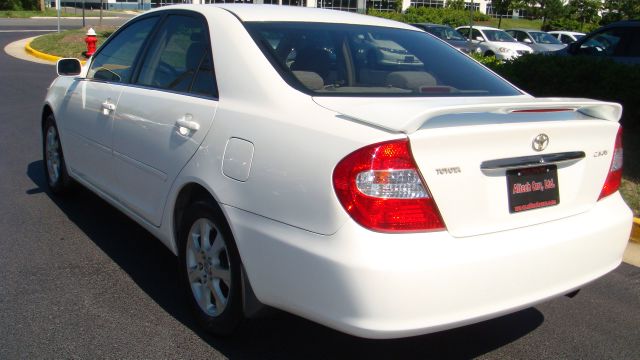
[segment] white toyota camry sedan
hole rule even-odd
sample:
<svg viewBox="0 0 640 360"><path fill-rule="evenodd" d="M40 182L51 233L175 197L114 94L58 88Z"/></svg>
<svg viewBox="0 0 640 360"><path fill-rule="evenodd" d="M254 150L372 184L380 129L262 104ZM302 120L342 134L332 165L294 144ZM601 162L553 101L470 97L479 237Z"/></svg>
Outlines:
<svg viewBox="0 0 640 360"><path fill-rule="evenodd" d="M64 194L75 182L89 188L159 238L177 256L183 290L198 321L212 333L226 334L264 307L275 307L353 335L370 338L394 338L423 334L472 323L522 309L554 297L571 293L619 266L630 231L633 216L618 192L622 172L621 105L586 99L534 98L437 38L406 24L346 12L266 5L170 6L135 17L113 34L83 67L73 58L58 62L59 77L51 84L42 111L43 154L48 185L54 194ZM378 45L403 50L398 61L378 61L370 54Z"/></svg>

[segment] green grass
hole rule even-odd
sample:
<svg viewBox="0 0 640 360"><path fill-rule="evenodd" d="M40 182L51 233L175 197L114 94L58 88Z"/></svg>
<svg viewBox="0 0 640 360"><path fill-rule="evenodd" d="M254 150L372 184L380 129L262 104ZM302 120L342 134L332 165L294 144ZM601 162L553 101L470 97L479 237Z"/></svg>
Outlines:
<svg viewBox="0 0 640 360"><path fill-rule="evenodd" d="M69 30L58 33L53 33L44 35L32 40L31 47L36 50L45 53L62 57L69 57L85 59L82 53L86 51L86 44L84 40L86 36L87 28L81 29ZM117 28L113 26L97 26L93 28L96 31L98 39L97 47L99 47L113 31Z"/></svg>
<svg viewBox="0 0 640 360"><path fill-rule="evenodd" d="M540 19L535 20L519 19L503 18L500 27L501 29L520 28L532 29L539 30L542 25L542 20ZM496 27L497 29L499 20L494 18L486 22L478 22L477 25Z"/></svg>
<svg viewBox="0 0 640 360"><path fill-rule="evenodd" d="M640 217L640 134L640 130L636 130L634 131L626 131L623 136L624 160L623 175L623 179L620 190L623 197L634 213L635 217Z"/></svg>
<svg viewBox="0 0 640 360"><path fill-rule="evenodd" d="M57 10L53 9L47 9L43 12L39 11L0 11L0 18L26 18L42 16L51 17L57 17ZM61 12L61 17L80 17L82 14L77 14L71 13Z"/></svg>

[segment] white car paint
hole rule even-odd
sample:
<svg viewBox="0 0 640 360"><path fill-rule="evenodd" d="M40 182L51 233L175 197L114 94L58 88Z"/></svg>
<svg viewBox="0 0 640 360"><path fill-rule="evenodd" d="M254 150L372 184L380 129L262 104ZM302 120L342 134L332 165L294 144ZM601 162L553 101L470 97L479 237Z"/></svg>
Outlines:
<svg viewBox="0 0 640 360"><path fill-rule="evenodd" d="M311 96L288 85L248 35L241 21L271 21L338 22L413 29L410 25L350 13L292 7L223 5L170 7L204 14L209 24L220 99L207 99L123 85L91 90L92 81L84 81L87 69L78 77L60 77L52 84L45 101L57 118L70 175L146 228L177 255L173 213L181 190L190 184L200 184L218 202L233 233L247 277L259 301L351 334L372 338L394 338L428 333L480 321L520 309L574 290L614 269L621 261L631 226L632 214L618 193L597 200L610 166L621 107L617 104L581 99L536 99L528 95L493 97L369 98ZM354 221L341 205L331 180L336 165L351 152L374 143L408 138L416 162L447 226L443 231L392 234L368 230ZM530 141L542 132L551 137L548 152L585 151L586 158L558 166L560 205L516 214L508 213L504 170L484 174L480 167L482 161L535 154ZM185 137L174 123L186 115L199 124L199 129ZM110 97L116 108L104 116L100 103ZM515 111L566 109L560 112L516 113ZM68 89L78 86L85 90L69 95ZM437 173L442 169L458 168L459 172ZM78 136L69 128L86 129Z"/></svg>
<svg viewBox="0 0 640 360"><path fill-rule="evenodd" d="M578 40L582 37L586 35L585 33L568 31L549 31L548 33L552 35L560 40L564 43L568 43L562 40L560 36L564 36L569 38L574 42Z"/></svg>
<svg viewBox="0 0 640 360"><path fill-rule="evenodd" d="M476 39L472 39L472 44L473 50L481 54L485 55L489 53L493 54L497 59L504 60L508 60L516 58L526 53L533 53L533 49L526 45L518 42L514 40L513 42L493 41L485 34L485 31L499 31L507 34L503 30L485 26L473 26L473 30L479 30L482 40ZM470 27L468 26L460 26L455 30L467 29Z"/></svg>

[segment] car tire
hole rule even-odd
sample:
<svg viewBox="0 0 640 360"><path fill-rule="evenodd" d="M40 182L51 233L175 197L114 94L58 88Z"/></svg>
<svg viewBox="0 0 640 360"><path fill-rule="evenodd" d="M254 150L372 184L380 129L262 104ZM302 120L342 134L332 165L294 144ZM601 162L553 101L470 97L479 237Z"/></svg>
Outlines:
<svg viewBox="0 0 640 360"><path fill-rule="evenodd" d="M43 128L43 162L46 182L51 192L58 195L66 192L71 188L73 181L68 174L58 130L54 117L51 113L46 119Z"/></svg>
<svg viewBox="0 0 640 360"><path fill-rule="evenodd" d="M180 282L187 297L191 309L200 325L210 333L218 335L228 335L234 332L243 320L241 281L241 260L235 243L229 227L221 211L207 202L196 202L186 209L181 222L178 241Z"/></svg>
<svg viewBox="0 0 640 360"><path fill-rule="evenodd" d="M489 57L495 57L495 53L491 51L486 51L488 52L485 52L484 56Z"/></svg>

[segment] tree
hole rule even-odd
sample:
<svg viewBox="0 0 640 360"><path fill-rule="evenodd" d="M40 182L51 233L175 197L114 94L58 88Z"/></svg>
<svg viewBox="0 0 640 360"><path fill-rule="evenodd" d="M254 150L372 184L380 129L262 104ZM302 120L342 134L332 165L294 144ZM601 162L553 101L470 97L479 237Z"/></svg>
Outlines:
<svg viewBox="0 0 640 360"><path fill-rule="evenodd" d="M465 8L465 1L463 0L448 0L446 3L446 7L449 8L459 10L464 10Z"/></svg>
<svg viewBox="0 0 640 360"><path fill-rule="evenodd" d="M626 19L635 19L640 18L640 1L636 0L605 0L603 6L603 17L600 24L604 25L613 22Z"/></svg>
<svg viewBox="0 0 640 360"><path fill-rule="evenodd" d="M570 0L567 7L567 15L571 18L580 21L580 30L582 31L585 23L595 23L598 21L599 17L598 13L602 6L601 0Z"/></svg>
<svg viewBox="0 0 640 360"><path fill-rule="evenodd" d="M547 21L561 18L566 16L566 10L562 1L563 0L524 0L528 13L533 14L533 16L540 17L543 19L542 30L545 30Z"/></svg>
<svg viewBox="0 0 640 360"><path fill-rule="evenodd" d="M492 0L491 2L494 13L498 15L499 22L498 24L498 28L501 28L501 24L502 16L500 15L505 15L510 9L511 11L512 0Z"/></svg>

